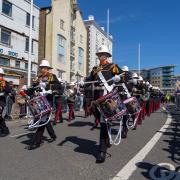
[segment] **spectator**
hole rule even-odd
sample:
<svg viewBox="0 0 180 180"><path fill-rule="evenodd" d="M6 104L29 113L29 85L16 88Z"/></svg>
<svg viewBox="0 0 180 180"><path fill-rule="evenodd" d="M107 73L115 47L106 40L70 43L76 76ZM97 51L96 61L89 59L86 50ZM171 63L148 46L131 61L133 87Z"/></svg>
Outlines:
<svg viewBox="0 0 180 180"><path fill-rule="evenodd" d="M6 113L4 118L7 120L12 120L11 111L12 111L12 107L15 102L15 100L16 92L14 88L14 84L11 80L9 83L9 87L8 85L6 89L7 94L6 101Z"/></svg>
<svg viewBox="0 0 180 180"><path fill-rule="evenodd" d="M25 84L20 90L20 91L17 98L17 103L19 104L20 112L19 118L21 118L25 117L27 113L27 109L26 96L27 96L26 92L25 92L27 88Z"/></svg>

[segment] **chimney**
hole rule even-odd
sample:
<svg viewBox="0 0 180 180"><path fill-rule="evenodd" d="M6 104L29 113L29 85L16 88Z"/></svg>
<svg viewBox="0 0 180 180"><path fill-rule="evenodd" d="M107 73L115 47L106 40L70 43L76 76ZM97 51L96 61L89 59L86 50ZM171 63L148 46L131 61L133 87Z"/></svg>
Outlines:
<svg viewBox="0 0 180 180"><path fill-rule="evenodd" d="M89 15L88 18L88 20L92 20L93 21L94 20L94 16L93 15Z"/></svg>

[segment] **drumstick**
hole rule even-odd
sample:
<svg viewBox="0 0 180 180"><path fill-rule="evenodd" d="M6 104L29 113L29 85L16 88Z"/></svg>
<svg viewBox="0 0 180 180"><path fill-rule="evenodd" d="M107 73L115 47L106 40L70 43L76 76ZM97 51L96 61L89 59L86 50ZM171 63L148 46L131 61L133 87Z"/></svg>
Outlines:
<svg viewBox="0 0 180 180"><path fill-rule="evenodd" d="M100 86L102 84L101 81L97 80L98 81L92 81L84 82L84 84L90 84L97 83L101 83ZM113 78L112 78L108 80L106 81L108 82L113 81ZM125 74L123 73L118 75L120 77Z"/></svg>

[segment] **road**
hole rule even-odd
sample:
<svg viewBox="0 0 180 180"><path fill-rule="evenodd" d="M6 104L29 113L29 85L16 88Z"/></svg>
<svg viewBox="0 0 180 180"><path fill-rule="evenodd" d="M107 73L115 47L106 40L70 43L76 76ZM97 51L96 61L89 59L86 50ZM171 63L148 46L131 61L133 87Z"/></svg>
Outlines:
<svg viewBox="0 0 180 180"><path fill-rule="evenodd" d="M99 128L92 131L93 117L85 118L82 117L83 113L79 113L75 120L71 122L65 122L54 127L58 137L56 141L52 143L47 142L48 136L47 131L44 135L44 139L45 143L40 148L30 151L26 150L25 147L29 142L34 132L26 130L26 120L20 120L8 123L11 133L10 135L4 138L0 138L0 180L83 180L91 180L128 179L136 180L166 178L171 180L180 177L178 172L180 160L180 136L179 129L180 124L179 120L180 116L175 113L170 116L161 109L159 111L154 113L143 121L143 124L138 126L137 130L130 130L128 134L128 138L122 140L119 146L112 146L108 151L109 155L104 164L97 164L95 163L98 150ZM171 105L167 107L170 112L175 108ZM153 135L156 139L157 142L154 142ZM161 133L162 127L165 127ZM118 129L115 125L113 128ZM151 148L147 145L151 144ZM126 173L121 177L122 173ZM159 135L159 139L156 138Z"/></svg>

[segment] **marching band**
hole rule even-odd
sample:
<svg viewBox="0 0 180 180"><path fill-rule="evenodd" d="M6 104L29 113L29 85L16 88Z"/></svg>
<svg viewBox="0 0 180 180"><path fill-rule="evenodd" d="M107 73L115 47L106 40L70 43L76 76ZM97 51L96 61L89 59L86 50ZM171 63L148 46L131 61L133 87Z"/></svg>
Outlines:
<svg viewBox="0 0 180 180"><path fill-rule="evenodd" d="M31 150L40 147L43 142L43 134L46 127L50 138L49 142L53 142L57 138L52 125L63 122L63 118L62 116L64 103L65 105L65 101L69 109L69 114L68 121L75 119L75 99L78 92L79 91L84 94L84 104L85 118L93 114L95 121L93 128L95 128L100 124L99 147L96 162L98 163L102 163L106 160L107 149L111 147L111 145L119 145L121 138L127 138L128 130L131 129L135 130L140 123L141 125L146 116L150 116L150 114L160 108L161 96L162 94L159 88L152 86L149 82L145 82L142 77L130 72L128 67L124 66L121 68L116 64L110 62L109 59L112 56L107 47L103 45L96 54L99 60L99 66L93 67L93 68L89 76L84 79L84 81L67 83L63 83L62 79L59 79L53 74L49 72L52 68L47 60L43 60L39 67L41 72L41 74L34 80L32 87L25 90L24 89L30 111L34 118L28 122L30 129L37 129L31 141L31 144L26 147L26 149ZM5 101L4 97L7 92L8 83L3 78L4 73L2 68L0 68L1 86L0 89L0 137L5 136L9 134L9 130L3 117L3 109L5 105ZM113 140L111 133L111 127L114 122L119 123L119 130L115 139ZM53 101L55 100L56 111L55 114L55 119L51 120Z"/></svg>

